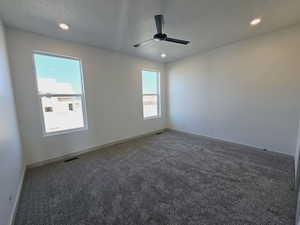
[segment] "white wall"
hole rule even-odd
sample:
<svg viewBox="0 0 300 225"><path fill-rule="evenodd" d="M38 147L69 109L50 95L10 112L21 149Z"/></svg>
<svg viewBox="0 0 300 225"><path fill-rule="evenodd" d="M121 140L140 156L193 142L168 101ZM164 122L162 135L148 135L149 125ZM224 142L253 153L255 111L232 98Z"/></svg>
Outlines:
<svg viewBox="0 0 300 225"><path fill-rule="evenodd" d="M0 110L0 181L0 224L5 225L9 224L13 213L14 206L22 177L24 169L22 152L17 121L16 116L13 92L11 82L6 46L4 30L2 22L0 20Z"/></svg>
<svg viewBox="0 0 300 225"><path fill-rule="evenodd" d="M130 137L165 128L166 124L165 111L163 107L161 119L149 120L143 120L142 109L141 70L145 68L161 71L162 95L162 107L165 102L165 82L164 65L152 62L110 51L58 40L48 38L34 34L11 29L8 32L8 45L13 81L16 92L16 102L24 149L26 154L26 162L29 164L61 156L70 153L105 144L114 141ZM85 83L88 123L89 129L86 131L63 135L43 137L41 127L41 120L39 112L39 100L36 93L35 75L33 71L32 50L37 50L77 57L82 60L83 72Z"/></svg>
<svg viewBox="0 0 300 225"><path fill-rule="evenodd" d="M167 65L168 80L169 126L175 129L218 138L234 142L268 149L268 150L280 152L294 156L296 147L298 123L300 112L300 26L295 26L287 29L275 32L213 50L204 54L195 56Z"/></svg>

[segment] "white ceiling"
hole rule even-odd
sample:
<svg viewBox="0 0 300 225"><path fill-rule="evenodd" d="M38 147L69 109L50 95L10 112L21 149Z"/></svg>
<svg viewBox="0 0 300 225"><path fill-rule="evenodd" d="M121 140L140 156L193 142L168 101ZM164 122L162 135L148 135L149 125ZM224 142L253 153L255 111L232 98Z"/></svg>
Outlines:
<svg viewBox="0 0 300 225"><path fill-rule="evenodd" d="M269 32L295 23L300 22L300 0L295 0L0 0L0 15L6 25L24 30L42 34L55 38L74 41L104 48L111 49L157 61L168 62L203 51L211 49L240 40L252 37L259 34ZM165 17L165 32L172 37L190 40L191 44L187 46L164 42L157 42L137 49L131 46L136 43L151 38L155 32L153 15L163 13ZM250 27L249 23L252 18L260 16L264 19L258 27ZM57 22L64 22L71 25L71 30L66 32L59 30L57 26ZM164 60L159 57L162 51L168 55Z"/></svg>

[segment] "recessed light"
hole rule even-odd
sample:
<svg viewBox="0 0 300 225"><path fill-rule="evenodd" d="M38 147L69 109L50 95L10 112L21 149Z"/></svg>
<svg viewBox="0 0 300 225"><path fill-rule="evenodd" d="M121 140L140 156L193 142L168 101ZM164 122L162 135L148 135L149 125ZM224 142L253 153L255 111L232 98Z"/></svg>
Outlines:
<svg viewBox="0 0 300 225"><path fill-rule="evenodd" d="M262 19L260 18L257 18L253 19L250 23L251 26L255 26L261 23Z"/></svg>
<svg viewBox="0 0 300 225"><path fill-rule="evenodd" d="M161 56L161 58L165 58L167 55L164 53L162 53Z"/></svg>
<svg viewBox="0 0 300 225"><path fill-rule="evenodd" d="M63 23L59 23L59 27L63 30L69 30L70 28L71 27L67 24Z"/></svg>

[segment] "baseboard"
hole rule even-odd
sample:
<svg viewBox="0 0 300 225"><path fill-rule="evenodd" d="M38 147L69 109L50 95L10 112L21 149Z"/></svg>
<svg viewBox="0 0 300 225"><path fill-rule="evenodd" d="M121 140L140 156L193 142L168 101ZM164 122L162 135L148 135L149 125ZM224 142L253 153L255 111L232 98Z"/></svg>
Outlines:
<svg viewBox="0 0 300 225"><path fill-rule="evenodd" d="M15 220L15 218L17 211L18 205L20 198L22 190L24 179L26 171L26 167L24 167L22 172L21 179L19 183L16 196L11 215L9 225L13 225Z"/></svg>
<svg viewBox="0 0 300 225"><path fill-rule="evenodd" d="M117 140L109 143L93 147L79 151L74 152L66 154L62 156L57 157L46 160L41 161L30 164L25 167L29 168L33 168L38 167L52 163L65 160L65 159L80 155L95 151L115 145L123 143L140 138L148 136L161 132L165 131L167 129L163 128L165 129L161 129L149 132L143 134Z"/></svg>

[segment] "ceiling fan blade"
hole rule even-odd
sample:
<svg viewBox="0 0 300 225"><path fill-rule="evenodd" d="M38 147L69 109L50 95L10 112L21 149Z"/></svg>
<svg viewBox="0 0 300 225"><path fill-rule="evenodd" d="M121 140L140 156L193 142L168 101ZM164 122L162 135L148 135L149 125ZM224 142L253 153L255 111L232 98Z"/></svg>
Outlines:
<svg viewBox="0 0 300 225"><path fill-rule="evenodd" d="M155 15L155 20L157 31L158 34L162 34L163 26L164 22L164 18L163 15Z"/></svg>
<svg viewBox="0 0 300 225"><path fill-rule="evenodd" d="M137 48L138 47L139 47L143 46L147 44L148 44L154 40L153 38L148 40L147 40L134 45L132 46Z"/></svg>
<svg viewBox="0 0 300 225"><path fill-rule="evenodd" d="M190 41L182 40L178 39L170 38L167 37L165 40L165 41L181 44L186 45L190 43Z"/></svg>

